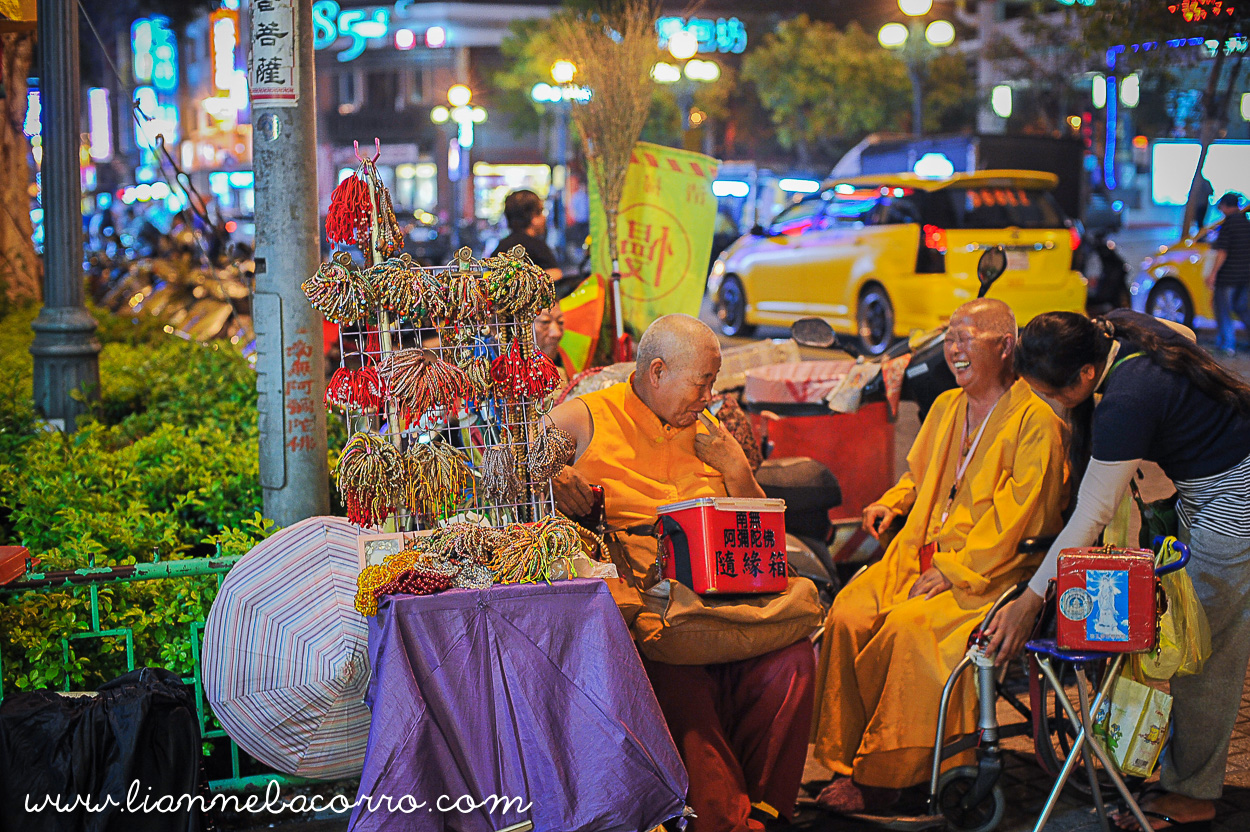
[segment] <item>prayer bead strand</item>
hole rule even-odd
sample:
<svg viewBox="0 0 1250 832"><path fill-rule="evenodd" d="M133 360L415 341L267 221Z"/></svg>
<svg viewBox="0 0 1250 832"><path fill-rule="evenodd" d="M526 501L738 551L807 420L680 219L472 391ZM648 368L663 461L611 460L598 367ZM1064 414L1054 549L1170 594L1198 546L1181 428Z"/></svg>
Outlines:
<svg viewBox="0 0 1250 832"><path fill-rule="evenodd" d="M462 370L440 358L432 351L421 348L411 348L392 353L384 358L379 366L379 371L397 404L410 413L418 415L440 408L450 410L458 399L468 399L474 396L475 388Z"/></svg>
<svg viewBox="0 0 1250 832"><path fill-rule="evenodd" d="M343 449L338 466L338 486L348 512L348 520L361 527L376 526L396 508L395 498L403 492L406 480L402 456L396 447L377 434L359 432L354 435Z"/></svg>
<svg viewBox="0 0 1250 832"><path fill-rule="evenodd" d="M410 512L436 518L452 512L461 504L465 490L471 482L472 476L467 460L460 450L441 440L435 440L428 442L413 442L404 457L407 477L406 497Z"/></svg>
<svg viewBox="0 0 1250 832"><path fill-rule="evenodd" d="M375 306L371 284L353 264L349 254L338 251L329 262L322 264L314 275L303 282L301 287L309 301L327 320L340 325L350 325L366 319Z"/></svg>

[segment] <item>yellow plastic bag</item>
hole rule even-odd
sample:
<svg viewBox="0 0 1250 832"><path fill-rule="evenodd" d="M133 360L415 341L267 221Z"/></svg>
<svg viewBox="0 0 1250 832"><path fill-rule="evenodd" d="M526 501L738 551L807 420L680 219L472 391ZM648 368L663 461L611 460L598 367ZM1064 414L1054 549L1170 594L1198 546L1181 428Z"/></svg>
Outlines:
<svg viewBox="0 0 1250 832"><path fill-rule="evenodd" d="M1162 575L1160 580L1167 600L1167 608L1160 618L1158 643L1152 652L1132 655L1130 668L1134 676L1143 680L1165 680L1177 676L1193 675L1200 672L1212 649L1209 622L1185 569ZM1174 538L1167 538L1164 542L1159 560L1160 564L1166 564L1178 557L1172 545Z"/></svg>

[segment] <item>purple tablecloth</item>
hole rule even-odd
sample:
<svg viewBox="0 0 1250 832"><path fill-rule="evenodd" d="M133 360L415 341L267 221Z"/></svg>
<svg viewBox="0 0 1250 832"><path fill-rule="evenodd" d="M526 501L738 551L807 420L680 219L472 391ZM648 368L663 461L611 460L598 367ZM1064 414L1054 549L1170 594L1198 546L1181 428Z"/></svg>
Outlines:
<svg viewBox="0 0 1250 832"><path fill-rule="evenodd" d="M682 812L688 779L628 631L604 582L596 579L494 587L488 590L454 590L431 596L384 598L368 632L372 677L367 698L372 718L361 784L350 830L493 832L528 818L538 832L642 832ZM509 808L488 805L469 812L439 811L463 796L481 801L493 795L522 798Z"/></svg>

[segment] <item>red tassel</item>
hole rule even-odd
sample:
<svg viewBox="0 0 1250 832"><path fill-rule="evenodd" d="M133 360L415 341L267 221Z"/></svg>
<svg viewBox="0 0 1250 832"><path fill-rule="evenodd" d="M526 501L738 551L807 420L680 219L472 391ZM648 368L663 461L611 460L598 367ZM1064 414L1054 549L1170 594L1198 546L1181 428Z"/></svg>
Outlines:
<svg viewBox="0 0 1250 832"><path fill-rule="evenodd" d="M559 383L559 375L554 363L544 354L538 351L527 363L523 357L520 347L519 341L514 340L507 353L499 356L492 362L490 371L495 390L500 391L505 397L515 401L541 398L555 389Z"/></svg>
<svg viewBox="0 0 1250 832"><path fill-rule="evenodd" d="M386 387L377 370L372 366L365 366L357 370L341 367L336 370L326 387L324 401L327 406L336 406L344 410L355 410L365 412L373 412L378 410L386 395Z"/></svg>
<svg viewBox="0 0 1250 832"><path fill-rule="evenodd" d="M339 183L332 193L326 221L326 233L328 241L346 244L358 244L369 235L370 202L367 183L354 173Z"/></svg>

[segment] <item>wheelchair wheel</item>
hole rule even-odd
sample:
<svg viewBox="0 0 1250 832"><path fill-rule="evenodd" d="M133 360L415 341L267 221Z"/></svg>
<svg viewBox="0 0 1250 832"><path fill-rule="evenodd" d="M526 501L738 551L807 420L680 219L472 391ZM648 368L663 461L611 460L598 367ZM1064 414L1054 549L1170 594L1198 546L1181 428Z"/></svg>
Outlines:
<svg viewBox="0 0 1250 832"><path fill-rule="evenodd" d="M963 800L972 790L978 774L977 766L963 766L946 771L938 782L937 805L949 828L958 832L992 832L1002 820L1005 812L1005 798L1000 787L996 784L989 795L975 806L965 808L961 805Z"/></svg>

